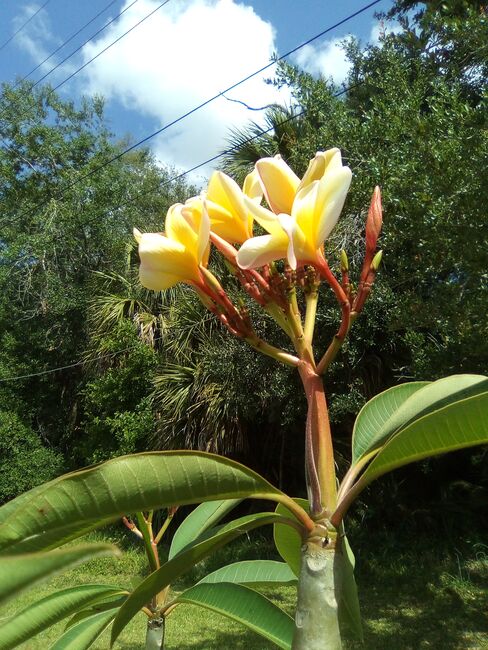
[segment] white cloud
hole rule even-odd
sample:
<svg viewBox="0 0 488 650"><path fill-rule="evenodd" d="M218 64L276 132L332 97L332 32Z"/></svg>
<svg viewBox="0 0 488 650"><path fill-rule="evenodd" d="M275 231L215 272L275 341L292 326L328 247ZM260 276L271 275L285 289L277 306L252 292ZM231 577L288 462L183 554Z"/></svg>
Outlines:
<svg viewBox="0 0 488 650"><path fill-rule="evenodd" d="M268 63L275 49L273 26L261 19L252 8L231 0L173 0L86 68L83 90L91 94L96 93L121 101L124 105L154 119L156 124L165 125ZM185 168L190 167L214 155L224 147L229 127L243 125L250 119L259 120L259 113L251 113L244 107L221 97L168 130L152 142L152 147L161 160ZM154 0L141 0L106 30L98 41L86 45L82 57L87 61L160 4ZM271 70L246 82L227 94L252 106L262 106L283 99L284 95L262 81L273 74Z"/></svg>
<svg viewBox="0 0 488 650"><path fill-rule="evenodd" d="M41 9L37 14L15 37L15 42L17 46L31 56L33 60L37 62L43 60L49 55L51 50L61 43L59 39L55 37L52 30L51 21L47 10ZM25 22L29 18L38 10L40 5L35 3L31 3L24 6L14 20L14 24L15 30L19 29ZM54 63L47 63L41 68L45 70L53 67Z"/></svg>
<svg viewBox="0 0 488 650"><path fill-rule="evenodd" d="M346 78L350 67L350 63L346 58L344 48L344 40L348 37L343 37L323 42L316 45L308 45L301 49L295 57L296 63L306 71L313 75L321 75L327 78L331 78L336 85L341 84Z"/></svg>
<svg viewBox="0 0 488 650"><path fill-rule="evenodd" d="M331 79L337 86L345 81L351 66L350 62L346 59L345 48L347 40L355 36L349 33L349 35L315 44L310 44L298 51L294 58L295 62L306 71L315 76L321 76ZM403 29L397 22L372 21L368 42L374 45L380 45L382 36L399 32Z"/></svg>

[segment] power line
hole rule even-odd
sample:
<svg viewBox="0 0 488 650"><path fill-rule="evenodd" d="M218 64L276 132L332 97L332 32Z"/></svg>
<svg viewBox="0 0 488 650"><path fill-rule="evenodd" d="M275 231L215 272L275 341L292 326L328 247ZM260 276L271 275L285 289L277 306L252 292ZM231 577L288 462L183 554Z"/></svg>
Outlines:
<svg viewBox="0 0 488 650"><path fill-rule="evenodd" d="M29 76L35 72L43 65L63 48L106 11L114 4L119 0L111 0L108 4L87 22L69 37L58 47L53 51L42 61L35 67L17 82L14 85L16 88L21 82L26 80Z"/></svg>
<svg viewBox="0 0 488 650"><path fill-rule="evenodd" d="M171 0L165 0L160 4L153 10L115 40L84 64L60 83L53 88L52 91L53 92L60 88L63 85L86 67L100 56L139 26L148 19L160 9L166 5Z"/></svg>
<svg viewBox="0 0 488 650"><path fill-rule="evenodd" d="M224 156L272 131L275 128L272 126L266 129L262 129L257 133L232 147L219 153L176 175L168 179L158 182L158 185L152 189L141 192L134 197L118 203L100 217L102 218L108 214L108 213L135 202L143 196L154 193L166 186L179 180L205 166L216 161ZM361 85L365 82L363 81L351 85L332 95L333 99L339 97L345 94L351 90ZM304 108L299 112L294 114L282 121L281 124L285 124L306 114L308 109Z"/></svg>
<svg viewBox="0 0 488 650"><path fill-rule="evenodd" d="M71 57L82 49L87 43L93 39L119 18L135 4L140 0L133 0L133 2L126 7L118 14L102 27L93 34L87 39L78 47L74 50L57 64L50 70L34 83L31 90L67 61Z"/></svg>
<svg viewBox="0 0 488 650"><path fill-rule="evenodd" d="M18 33L28 25L40 12L49 2L51 0L47 0L20 26L0 47L0 51L4 49L15 37Z"/></svg>
<svg viewBox="0 0 488 650"><path fill-rule="evenodd" d="M135 346L130 346L120 350L90 359L82 360L63 366L27 374L0 378L0 382L14 381L19 380L32 378L49 374L69 369L98 361L107 358L111 358L128 351L132 350ZM159 336L151 340L155 341L160 340L165 337Z"/></svg>
<svg viewBox="0 0 488 650"><path fill-rule="evenodd" d="M67 191L82 181L92 176L107 166L118 160L128 153L208 105L220 97L233 90L245 82L262 73L279 62L328 33L376 5L383 1L381 0L374 0L356 11L293 48L252 73L246 76L220 92L199 104L169 123L150 134L124 150L107 161L84 174L83 174L60 190L35 206L35 210L39 209L50 202L51 198L62 198ZM65 83L72 75L52 90L55 90ZM20 218L27 213L21 213ZM207 162L200 164L200 166L207 164ZM84 67L91 62L87 62Z"/></svg>
<svg viewBox="0 0 488 650"><path fill-rule="evenodd" d="M238 144L202 162L187 170L176 175L171 178L159 183L154 189L140 193L135 197L119 203L112 207L110 211L113 211L119 208L134 202L142 196L153 193L159 190L163 187L180 179L208 164L230 153L244 144L251 142L268 133L274 129L273 125L267 129L263 129L258 133ZM84 361L79 361L63 366L24 375L13 376L5 378L0 378L0 382L12 381L30 378L61 371L114 356L131 350L134 346L130 346L119 351ZM358 82L332 95L332 97L336 98L363 84L365 82ZM281 122L284 124L298 118L306 114L307 110L305 107L300 112L296 113ZM162 340L163 336L153 338L153 341Z"/></svg>

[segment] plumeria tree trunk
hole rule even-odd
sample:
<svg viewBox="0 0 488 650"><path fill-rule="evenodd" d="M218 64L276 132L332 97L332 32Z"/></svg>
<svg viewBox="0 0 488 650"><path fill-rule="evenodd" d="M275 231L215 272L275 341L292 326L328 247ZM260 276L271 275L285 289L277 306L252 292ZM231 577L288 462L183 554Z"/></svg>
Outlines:
<svg viewBox="0 0 488 650"><path fill-rule="evenodd" d="M146 637L145 650L161 650L164 648L165 620L163 617L154 618L148 619L146 631Z"/></svg>
<svg viewBox="0 0 488 650"><path fill-rule="evenodd" d="M339 620L339 605L342 580L341 564L336 545L339 538L329 519L335 510L337 499L336 480L333 451L329 420L323 380L315 371L312 363L304 363L299 369L307 399L308 407L306 429L306 458L307 484L312 516L316 522L316 529L309 534L302 547L297 606L295 617L296 628L292 646L293 650L338 650L342 648Z"/></svg>

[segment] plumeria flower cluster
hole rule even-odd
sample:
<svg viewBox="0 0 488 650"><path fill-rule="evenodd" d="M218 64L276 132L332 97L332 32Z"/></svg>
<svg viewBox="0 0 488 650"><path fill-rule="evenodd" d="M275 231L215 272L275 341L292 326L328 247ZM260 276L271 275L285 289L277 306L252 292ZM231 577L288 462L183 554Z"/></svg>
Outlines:
<svg viewBox="0 0 488 650"><path fill-rule="evenodd" d="M340 150L333 148L316 153L301 180L279 155L260 159L245 180L242 188L229 176L219 171L213 173L206 191L182 204L175 204L167 212L164 233L143 233L133 230L139 246L141 284L149 289L163 290L182 282L193 286L202 301L232 333L244 339L262 352L291 365L299 366L302 361L312 364L314 371L323 372L335 355L368 296L381 256L375 252L382 221L379 187L374 192L366 224L366 255L357 291L353 292L349 281L347 255L342 252L340 281L330 270L324 251L324 244L338 221L351 183L352 171L343 164ZM234 304L208 266L210 248L212 244L226 258L228 265L248 295L266 310L293 341L296 355L276 348L259 338L254 331L246 308ZM324 279L334 291L342 312L341 325L329 348L317 365L313 356L312 343L318 288ZM307 306L304 324L299 313L296 292L297 287L303 289ZM254 230L257 223L265 233L255 236Z"/></svg>

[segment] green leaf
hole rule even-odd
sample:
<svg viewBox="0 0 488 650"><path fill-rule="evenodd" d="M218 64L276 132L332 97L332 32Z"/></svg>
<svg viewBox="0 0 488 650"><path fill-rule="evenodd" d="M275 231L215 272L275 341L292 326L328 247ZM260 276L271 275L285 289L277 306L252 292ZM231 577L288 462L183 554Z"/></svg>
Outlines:
<svg viewBox="0 0 488 650"><path fill-rule="evenodd" d="M110 521L116 520L128 513L218 499L232 499L250 497L264 498L283 497L283 493L253 471L235 462L219 456L202 452L177 451L145 453L117 458L96 466L71 473L54 480L42 489L36 489L22 498L18 508L9 508L0 531L0 551L14 553L52 548Z"/></svg>
<svg viewBox="0 0 488 650"><path fill-rule="evenodd" d="M182 593L175 602L199 605L224 615L244 625L272 642L277 646L286 650L291 648L294 629L294 622L291 617L261 594L253 590L238 584L222 583L218 585L204 584L198 584Z"/></svg>
<svg viewBox="0 0 488 650"><path fill-rule="evenodd" d="M394 432L393 425L388 426L388 422L404 402L420 389L428 386L429 382L420 382L407 383L393 387L377 395L365 404L358 414L354 425L352 439L352 463L354 464L364 455L378 446Z"/></svg>
<svg viewBox="0 0 488 650"><path fill-rule="evenodd" d="M295 575L286 563L269 560L252 560L233 563L218 569L204 577L198 584L207 583L212 583L212 584L224 582L243 584L250 586L260 586L296 583L297 579Z"/></svg>
<svg viewBox="0 0 488 650"><path fill-rule="evenodd" d="M120 551L114 546L107 544L91 544L43 553L34 553L21 556L0 556L0 603L11 598L34 583L61 571L96 557L112 555L120 555Z"/></svg>
<svg viewBox="0 0 488 650"><path fill-rule="evenodd" d="M138 611L158 593L202 559L242 534L260 526L280 522L286 522L287 518L274 513L258 513L250 516L243 517L207 532L205 539L200 538L191 546L182 551L146 578L132 593L121 608L114 622L112 629L112 645L123 629Z"/></svg>
<svg viewBox="0 0 488 650"><path fill-rule="evenodd" d="M88 608L80 610L68 620L65 626L65 631L74 625L81 621L98 613L112 609L119 608L127 598L127 592L124 592L125 595L114 598L105 599L98 601Z"/></svg>
<svg viewBox="0 0 488 650"><path fill-rule="evenodd" d="M301 554L302 539L297 530L289 526L280 524L276 524L273 529L274 535L274 541L277 549L280 555L285 561L296 576L299 576L301 563ZM296 521L296 519L290 511L279 503L275 512L283 516L291 518ZM309 512L309 505L307 499L298 498L292 499L307 512Z"/></svg>
<svg viewBox="0 0 488 650"><path fill-rule="evenodd" d="M417 419L391 438L367 468L360 480L362 488L385 473L412 462L431 456L475 445L488 443L488 391L481 394L457 401ZM488 382L478 385L486 389Z"/></svg>
<svg viewBox="0 0 488 650"><path fill-rule="evenodd" d="M118 607L110 610L98 613L85 619L69 628L51 647L50 650L85 650L90 647L108 626L118 611Z"/></svg>
<svg viewBox="0 0 488 650"><path fill-rule="evenodd" d="M354 634L363 642L363 634L361 616L357 587L354 575L355 558L347 538L343 536L342 541L342 578L341 593L339 603L339 614L341 623L346 625L350 630Z"/></svg>
<svg viewBox="0 0 488 650"><path fill-rule="evenodd" d="M480 375L454 375L428 384L415 391L408 399L404 400L396 411L390 413L379 430L374 435L375 443L368 446L368 450L380 446L382 442L386 442L395 434L399 432L415 420L424 416L451 403L487 390L488 386L488 379ZM379 401L379 405L388 403L388 399ZM365 405L364 410L369 405Z"/></svg>
<svg viewBox="0 0 488 650"><path fill-rule="evenodd" d="M184 548L191 543L204 532L218 523L225 515L239 504L243 500L239 499L222 500L210 501L199 505L187 516L175 532L169 551L168 559L172 558Z"/></svg>
<svg viewBox="0 0 488 650"><path fill-rule="evenodd" d="M41 600L30 605L25 609L13 616L0 626L0 650L9 650L23 642L33 638L34 636L82 608L97 602L101 599L122 593L122 589L106 585L83 585L62 590L52 594Z"/></svg>

